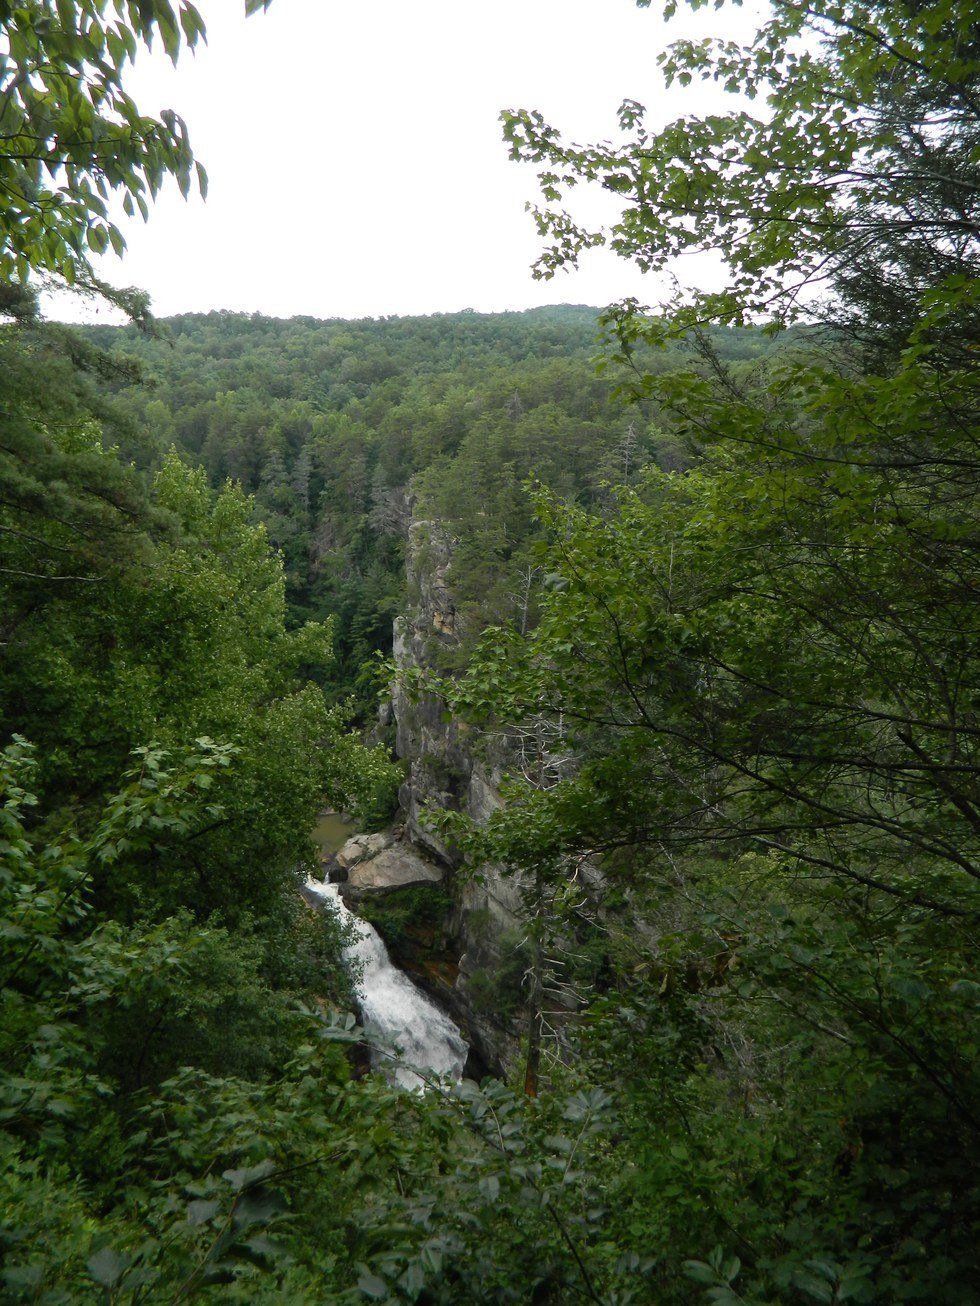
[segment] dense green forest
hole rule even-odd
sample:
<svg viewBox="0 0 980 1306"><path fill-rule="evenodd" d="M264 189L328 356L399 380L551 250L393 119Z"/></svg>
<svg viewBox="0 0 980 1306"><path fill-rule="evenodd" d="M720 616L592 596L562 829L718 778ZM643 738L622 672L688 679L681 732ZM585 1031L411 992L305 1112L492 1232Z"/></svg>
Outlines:
<svg viewBox="0 0 980 1306"><path fill-rule="evenodd" d="M152 337L134 329L90 328L85 338L132 361L135 382L113 386L122 449L143 464L158 465L172 446L206 469L214 486L231 478L254 497L258 517L284 561L291 618L334 616L337 654L333 688L349 690L374 652L390 650L392 619L404 606L404 536L410 516L436 518L460 544L456 598L474 630L506 612L508 590L536 530L524 485L532 474L574 501L595 502L605 484L634 479L646 462L678 466L684 456L657 404L637 408L619 396L613 380L597 375L598 311L565 305L509 315L456 314L359 322L282 321L223 312L167 320ZM757 357L773 347L756 329L728 328L712 336L719 355L734 364ZM677 366L686 349L678 344L662 357L647 352L646 365L656 371Z"/></svg>
<svg viewBox="0 0 980 1306"><path fill-rule="evenodd" d="M194 6L158 0L0 0L0 1300L15 1302L753 1303L980 1302L978 1023L980 446L980 36L970 0L776 3L750 43L677 41L659 61L665 84L718 80L750 107L650 128L638 103L623 104L616 144L573 145L533 111L503 115L512 155L540 166L541 276L573 264L599 242L654 272L690 251L719 254L727 286L657 304L347 322L212 313L153 323L143 296L106 287L91 257L122 243L107 198L145 213L165 177L206 187L178 116L145 117L122 88L125 66L154 38L176 59L204 34ZM326 804L369 826L390 817L401 770L382 745L365 743L404 586L410 520L433 522L452 545L451 583L462 639L402 688L439 697L470 733L517 750L500 809L481 823L449 809L429 816L465 859L454 885L492 864L519 878L524 926L516 971L487 979L522 1040L520 1074L405 1093L368 1068L341 918L308 910L299 890L317 860L309 831ZM133 325L73 330L41 318L37 290L55 283L113 300ZM621 200L622 217L603 233L577 223L574 187L591 183ZM552 1038L556 992L566 1027Z"/></svg>

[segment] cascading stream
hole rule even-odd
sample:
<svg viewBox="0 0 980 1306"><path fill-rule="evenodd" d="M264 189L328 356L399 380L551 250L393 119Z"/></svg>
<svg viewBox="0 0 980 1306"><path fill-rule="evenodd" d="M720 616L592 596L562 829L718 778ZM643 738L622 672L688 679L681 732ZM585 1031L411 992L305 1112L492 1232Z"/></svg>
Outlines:
<svg viewBox="0 0 980 1306"><path fill-rule="evenodd" d="M412 1067L432 1076L460 1082L469 1048L455 1023L430 1000L405 974L392 965L383 941L373 927L350 911L342 901L337 885L308 880L307 890L323 902L324 907L338 913L343 923L352 927L357 939L345 951L345 961L359 965L358 992L364 1028L385 1044L399 1048L398 1060L372 1051L372 1064L384 1072L389 1081L405 1089L421 1089L425 1084Z"/></svg>

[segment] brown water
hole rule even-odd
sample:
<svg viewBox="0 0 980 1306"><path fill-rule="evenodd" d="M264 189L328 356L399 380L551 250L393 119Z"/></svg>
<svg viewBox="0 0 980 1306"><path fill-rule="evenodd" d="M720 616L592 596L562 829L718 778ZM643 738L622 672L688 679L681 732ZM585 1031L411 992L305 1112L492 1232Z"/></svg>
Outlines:
<svg viewBox="0 0 980 1306"><path fill-rule="evenodd" d="M357 832L356 827L342 818L337 812L328 811L321 814L312 832L312 836L324 855L336 853L351 836Z"/></svg>

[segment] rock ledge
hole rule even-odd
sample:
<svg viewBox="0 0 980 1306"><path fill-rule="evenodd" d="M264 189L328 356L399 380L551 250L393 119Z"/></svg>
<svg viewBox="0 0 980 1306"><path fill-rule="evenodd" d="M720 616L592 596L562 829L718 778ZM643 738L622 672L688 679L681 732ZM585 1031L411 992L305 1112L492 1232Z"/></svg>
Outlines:
<svg viewBox="0 0 980 1306"><path fill-rule="evenodd" d="M344 890L345 894L360 895L368 893L381 893L416 884L440 883L444 877L444 869L425 860L405 844L396 844L384 848L375 855L363 857L350 867Z"/></svg>

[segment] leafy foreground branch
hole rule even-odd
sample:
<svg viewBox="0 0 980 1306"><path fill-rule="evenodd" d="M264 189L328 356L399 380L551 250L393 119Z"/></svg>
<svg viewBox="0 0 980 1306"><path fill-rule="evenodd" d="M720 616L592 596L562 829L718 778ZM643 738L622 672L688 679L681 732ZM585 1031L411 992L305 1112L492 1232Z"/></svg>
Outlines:
<svg viewBox="0 0 980 1306"><path fill-rule="evenodd" d="M713 80L763 109L684 119L652 132L638 104L622 106L622 144L570 145L536 113L504 115L513 155L541 165L541 275L575 263L596 243L655 271L683 252L718 251L728 278L722 294L684 294L662 315L627 302L606 315L610 342L628 394L668 415L691 460L685 471L649 469L609 504L584 509L538 487L531 497L548 538L534 561L544 579L533 622L488 631L464 678L444 690L457 711L510 740L549 730L571 763L545 780L515 773L504 806L481 831L448 817L472 858L520 869L530 912L579 949L581 977L601 990L575 1017L591 1073L621 1090L638 1169L612 1188L626 1208L615 1237L641 1236L647 1248L691 1249L689 1267L715 1301L976 1301L980 1100L975 952L980 911L978 448L976 324L980 261L976 174L980 63L973 6L827 3L775 5L746 45L713 38L676 42L660 60L667 81ZM751 365L729 366L715 355L705 323L807 323L788 347ZM580 226L562 204L577 184L599 184L621 202L621 217L605 232ZM637 352L684 337L693 345L688 364L667 372L643 367ZM599 887L588 895L572 882L584 859L597 866ZM656 1300L686 1300L674 1260Z"/></svg>
<svg viewBox="0 0 980 1306"><path fill-rule="evenodd" d="M162 833L210 815L211 774L235 765L228 752L205 745L177 769L163 769L160 754L145 754L133 789L110 801L89 840L42 841L28 833L32 753L17 744L3 758L4 1074L0 1089L4 1130L5 1290L8 1300L143 1301L305 1299L326 1293L337 1299L367 1297L408 1303L426 1289L430 1300L522 1300L535 1282L598 1302L635 1298L599 1294L588 1270L586 1246L601 1216L581 1165L609 1132L609 1097L600 1091L574 1093L565 1103L527 1104L499 1083L402 1095L375 1079L352 1081L338 1045L362 1039L351 1018L330 1019L283 993L272 1010L282 1063L271 1075L245 1065L237 1078L173 1060L209 1056L211 1039L239 1040L255 1047L255 994L240 993L241 1028L221 968L233 968L243 943L219 928L195 925L187 915L153 926L92 925L90 899L95 877L145 855ZM135 1050L121 1035L133 1027L144 1030L150 1046ZM143 1073L136 1087L125 1082L126 1061L135 1056ZM185 1041L193 1026L211 1037L203 1047Z"/></svg>

